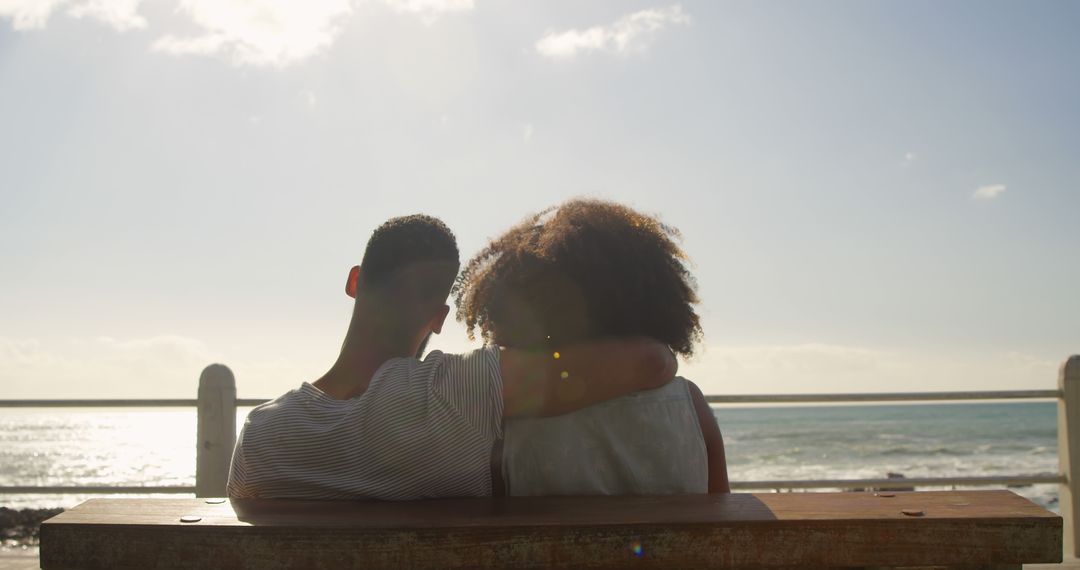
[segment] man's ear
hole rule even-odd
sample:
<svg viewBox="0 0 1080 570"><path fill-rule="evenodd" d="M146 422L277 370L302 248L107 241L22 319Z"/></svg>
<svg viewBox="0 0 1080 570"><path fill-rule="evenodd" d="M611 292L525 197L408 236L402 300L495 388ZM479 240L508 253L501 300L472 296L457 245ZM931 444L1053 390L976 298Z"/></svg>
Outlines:
<svg viewBox="0 0 1080 570"><path fill-rule="evenodd" d="M353 266L350 271L347 280L345 291L348 296L355 299L357 292L358 282L360 271L360 266Z"/></svg>
<svg viewBox="0 0 1080 570"><path fill-rule="evenodd" d="M439 311L432 321L432 332L439 335L450 310L450 306L444 304L439 310Z"/></svg>

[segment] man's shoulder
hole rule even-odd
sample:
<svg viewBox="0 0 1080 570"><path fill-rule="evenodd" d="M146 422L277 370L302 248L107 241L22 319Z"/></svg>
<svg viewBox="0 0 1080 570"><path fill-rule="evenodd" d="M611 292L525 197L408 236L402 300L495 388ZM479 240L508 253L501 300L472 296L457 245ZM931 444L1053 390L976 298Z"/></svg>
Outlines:
<svg viewBox="0 0 1080 570"><path fill-rule="evenodd" d="M431 351L425 358L423 362L427 363L429 359L433 362L455 362L453 363L466 362L494 361L497 365L501 349L497 346L493 345L485 345L476 349L459 353L446 353L436 350Z"/></svg>
<svg viewBox="0 0 1080 570"><path fill-rule="evenodd" d="M257 406L250 411L247 417L247 423L251 423L255 421L262 421L275 416L293 407L302 401L308 398L303 387L291 390L274 399Z"/></svg>
<svg viewBox="0 0 1080 570"><path fill-rule="evenodd" d="M436 379L464 381L469 382L483 379L501 382L500 361L500 348L492 345L486 345L480 348L470 351L461 353L443 353L435 350L424 361L424 365L433 371Z"/></svg>
<svg viewBox="0 0 1080 570"><path fill-rule="evenodd" d="M498 365L500 348L490 345L486 345L480 348L465 352L457 353L444 352L440 350L433 350L429 352L421 359L410 357L403 357L391 359L382 366L377 374L379 376L402 375L413 376L433 376L465 366L467 370L471 365L488 364Z"/></svg>
<svg viewBox="0 0 1080 570"><path fill-rule="evenodd" d="M458 353L446 352L439 350L433 350L427 353L422 360L412 359L420 365L437 364L448 362L457 362L480 358L490 355L493 350L497 353L498 349L489 345L484 346L476 349Z"/></svg>

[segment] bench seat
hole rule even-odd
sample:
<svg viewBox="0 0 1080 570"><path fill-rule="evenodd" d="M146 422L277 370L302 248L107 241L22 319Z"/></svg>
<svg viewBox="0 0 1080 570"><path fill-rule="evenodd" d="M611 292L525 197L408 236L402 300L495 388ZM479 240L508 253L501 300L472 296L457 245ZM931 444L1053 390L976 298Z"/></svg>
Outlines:
<svg viewBox="0 0 1080 570"><path fill-rule="evenodd" d="M92 499L45 522L41 534L42 569L87 568L457 568L749 568L956 567L983 568L1020 568L1020 564L1057 562L1062 559L1062 518L1009 491L941 491L937 492L857 493L781 493L647 497L582 497L431 500L399 503L262 500L237 500L214 504L204 499Z"/></svg>

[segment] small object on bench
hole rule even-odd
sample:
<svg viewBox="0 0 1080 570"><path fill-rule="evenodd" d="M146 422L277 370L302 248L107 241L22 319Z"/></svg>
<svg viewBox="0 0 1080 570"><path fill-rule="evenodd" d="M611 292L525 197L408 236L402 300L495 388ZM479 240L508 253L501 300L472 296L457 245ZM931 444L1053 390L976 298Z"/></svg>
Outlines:
<svg viewBox="0 0 1080 570"><path fill-rule="evenodd" d="M942 566L1019 569L1023 563L1059 562L1062 558L1062 518L1008 491L898 492L886 502L869 493L815 493L696 495L657 497L579 497L428 500L412 502L341 502L246 500L214 505L199 499L99 499L88 501L45 522L42 527L41 568L343 568L440 568L511 567L556 568L693 567L716 568L770 567L807 568ZM178 522L185 514L202 518L197 523ZM916 518L905 514L907 510L924 512Z"/></svg>

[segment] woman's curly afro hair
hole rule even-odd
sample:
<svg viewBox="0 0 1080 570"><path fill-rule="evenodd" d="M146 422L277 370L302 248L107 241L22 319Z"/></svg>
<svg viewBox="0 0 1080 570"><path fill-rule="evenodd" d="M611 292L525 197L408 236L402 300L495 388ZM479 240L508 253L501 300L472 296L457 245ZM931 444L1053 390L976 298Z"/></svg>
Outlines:
<svg viewBox="0 0 1080 570"><path fill-rule="evenodd" d="M583 340L605 337L647 336L665 343L677 354L690 355L701 336L700 320L693 307L698 301L696 285L686 266L688 259L677 243L681 238L677 230L625 206L607 201L579 199L537 213L496 239L469 261L452 289L457 308L457 318L465 324L472 339L478 326L484 339L500 345L522 348L556 347Z"/></svg>

